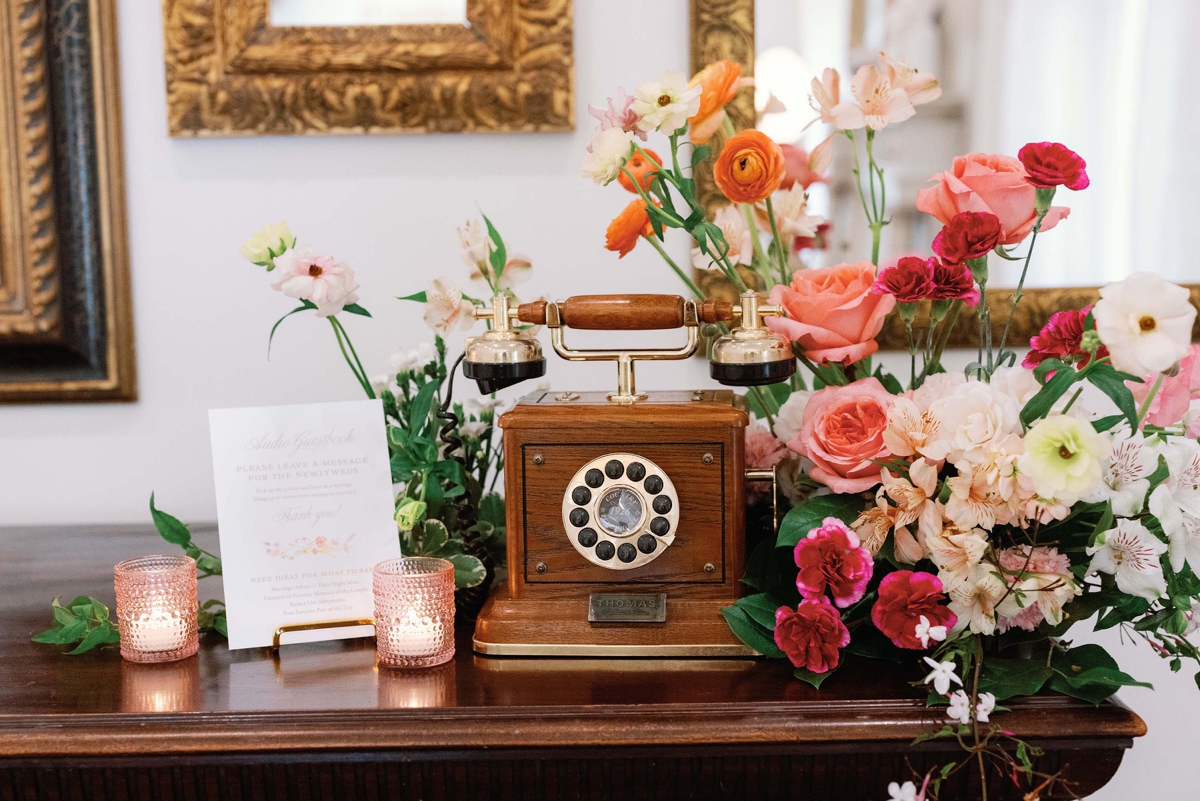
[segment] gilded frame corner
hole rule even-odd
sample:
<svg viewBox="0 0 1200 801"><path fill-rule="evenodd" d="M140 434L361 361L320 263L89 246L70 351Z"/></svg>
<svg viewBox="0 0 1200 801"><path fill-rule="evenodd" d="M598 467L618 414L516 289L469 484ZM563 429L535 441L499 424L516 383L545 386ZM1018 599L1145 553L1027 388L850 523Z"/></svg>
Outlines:
<svg viewBox="0 0 1200 801"><path fill-rule="evenodd" d="M163 0L169 134L176 137L241 135L372 134L455 132L565 132L574 128L572 0L467 0L467 25L391 25L348 27L277 27L270 25L269 0Z"/></svg>

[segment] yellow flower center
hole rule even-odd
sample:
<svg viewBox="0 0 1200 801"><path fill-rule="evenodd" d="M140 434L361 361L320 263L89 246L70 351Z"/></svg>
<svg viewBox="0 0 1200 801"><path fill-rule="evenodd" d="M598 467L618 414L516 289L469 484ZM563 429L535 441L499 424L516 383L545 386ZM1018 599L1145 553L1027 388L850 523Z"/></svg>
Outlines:
<svg viewBox="0 0 1200 801"><path fill-rule="evenodd" d="M1140 318L1139 323L1140 330L1143 332L1149 332L1156 329L1156 319L1148 315Z"/></svg>
<svg viewBox="0 0 1200 801"><path fill-rule="evenodd" d="M322 275L323 271L321 267L315 264L311 264L308 271L309 276L316 278Z"/></svg>
<svg viewBox="0 0 1200 801"><path fill-rule="evenodd" d="M665 93L660 95L657 102L660 107L664 107L670 105L672 101L671 95Z"/></svg>

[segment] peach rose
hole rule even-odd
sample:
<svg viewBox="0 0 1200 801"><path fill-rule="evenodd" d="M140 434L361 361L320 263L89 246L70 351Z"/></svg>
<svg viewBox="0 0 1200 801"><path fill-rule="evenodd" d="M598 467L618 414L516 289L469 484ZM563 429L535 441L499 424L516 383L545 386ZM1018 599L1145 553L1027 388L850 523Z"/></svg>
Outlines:
<svg viewBox="0 0 1200 801"><path fill-rule="evenodd" d="M778 189L785 177L786 163L780 146L760 131L750 129L737 134L726 141L713 169L714 181L725 197L734 202L754 204L765 199Z"/></svg>
<svg viewBox="0 0 1200 801"><path fill-rule="evenodd" d="M688 84L689 88L700 86L702 90L699 110L689 118L690 129L689 136L694 144L705 144L720 127L726 115L725 106L732 101L743 84L741 77L741 64L727 60L721 60L708 65L694 76Z"/></svg>
<svg viewBox="0 0 1200 801"><path fill-rule="evenodd" d="M1000 245L1014 245L1024 239L1031 231L1036 219L1035 202L1036 188L1028 182L1025 167L1016 159L1008 156L972 153L955 158L951 170L936 174L929 179L937 185L918 191L916 206L918 210L932 215L945 225L960 212L988 212L999 218L1003 230ZM1070 211L1068 207L1052 206L1044 217L1041 230L1048 230L1067 217Z"/></svg>
<svg viewBox="0 0 1200 801"><path fill-rule="evenodd" d="M638 197L627 206L607 227L605 249L619 253L620 259L628 254L637 243L640 237L652 235L653 231L648 215L646 203Z"/></svg>
<svg viewBox="0 0 1200 801"><path fill-rule="evenodd" d="M870 289L875 279L875 267L868 261L814 270L796 270L790 285L778 285L770 292L769 303L783 305L789 317L767 317L767 326L801 345L806 356L814 361L852 363L876 352L878 348L875 338L881 330L886 315L895 307L894 296L871 294Z"/></svg>
<svg viewBox="0 0 1200 801"><path fill-rule="evenodd" d="M805 408L803 425L799 434L787 443L789 448L813 463L807 472L812 479L826 485L836 493L858 493L869 489L881 482L881 467L871 460L887 460L890 456L882 438L888 424L888 410L895 399L876 378L864 378L845 386L829 386L814 393Z"/></svg>

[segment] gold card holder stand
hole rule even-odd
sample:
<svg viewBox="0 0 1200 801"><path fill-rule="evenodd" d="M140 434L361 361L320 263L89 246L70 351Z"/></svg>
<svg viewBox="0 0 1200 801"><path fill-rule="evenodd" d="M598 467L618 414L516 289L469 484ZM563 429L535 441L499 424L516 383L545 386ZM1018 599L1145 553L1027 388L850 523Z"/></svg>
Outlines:
<svg viewBox="0 0 1200 801"><path fill-rule="evenodd" d="M273 655L278 656L280 650L282 637L286 634L309 631L362 626L375 626L375 619L373 618L341 619L326 621L290 624L281 625L275 629L270 650Z"/></svg>

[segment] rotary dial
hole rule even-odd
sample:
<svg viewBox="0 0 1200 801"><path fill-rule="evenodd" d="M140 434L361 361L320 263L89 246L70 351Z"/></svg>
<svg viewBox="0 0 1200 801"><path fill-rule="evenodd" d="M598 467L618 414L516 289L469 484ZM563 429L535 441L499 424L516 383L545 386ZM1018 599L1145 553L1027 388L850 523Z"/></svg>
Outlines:
<svg viewBox="0 0 1200 801"><path fill-rule="evenodd" d="M584 465L572 478L563 501L563 521L567 534L576 550L590 562L610 569L625 570L639 567L653 560L673 542L678 521L678 499L673 485L663 470L653 462L635 454L614 453L604 455Z"/></svg>

